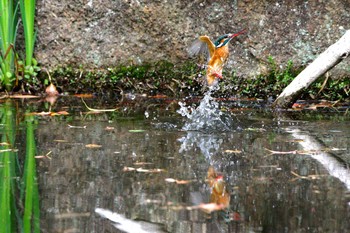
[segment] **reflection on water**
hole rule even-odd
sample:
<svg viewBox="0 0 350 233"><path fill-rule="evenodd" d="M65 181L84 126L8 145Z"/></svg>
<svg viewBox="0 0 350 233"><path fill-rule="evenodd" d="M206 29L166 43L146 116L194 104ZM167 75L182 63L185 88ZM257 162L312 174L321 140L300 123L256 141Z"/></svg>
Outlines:
<svg viewBox="0 0 350 233"><path fill-rule="evenodd" d="M30 116L26 116L22 122L17 122L16 119L17 112L11 100L4 103L0 104L1 134L0 157L0 177L1 181L0 186L0 232L22 232L26 233L33 232L40 232L40 217L39 198L37 178L36 163L35 159L36 153L36 148L34 136L34 127L35 123L34 118ZM16 134L17 130L22 123L25 128L25 148L21 145L16 144Z"/></svg>
<svg viewBox="0 0 350 233"><path fill-rule="evenodd" d="M251 110L236 113L233 122L239 121L240 131L235 124L234 130L201 132L180 130L187 123L167 101L165 109L160 103L147 109L148 119L144 116L145 109L132 111L133 106L126 105L121 112L89 114L81 103L66 104L58 101L51 111L67 111L71 115L54 117L44 116L38 118L34 129L37 149L36 170L38 182L41 232L127 232L123 225L134 224L138 232L333 232L346 232L350 227L350 194L346 182L349 172L349 144L350 138L349 117L343 113L306 115L294 113L290 117L280 118L270 113ZM12 129L17 140L16 147L20 152L24 148L27 126L23 125L16 130ZM37 103L27 111L40 112L42 106ZM24 153L16 166L23 170ZM92 100L88 105L97 108ZM16 180L1 178L5 181ZM7 162L2 161L1 168ZM3 132L8 129L3 125Z"/></svg>

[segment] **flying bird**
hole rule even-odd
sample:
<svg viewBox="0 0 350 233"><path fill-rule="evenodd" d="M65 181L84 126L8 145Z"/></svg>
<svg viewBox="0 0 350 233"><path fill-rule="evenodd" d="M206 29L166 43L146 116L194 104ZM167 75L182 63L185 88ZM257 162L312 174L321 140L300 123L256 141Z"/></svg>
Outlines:
<svg viewBox="0 0 350 233"><path fill-rule="evenodd" d="M222 71L223 67L227 60L229 56L229 50L228 45L231 40L237 36L245 32L245 29L239 32L234 34L226 34L221 36L213 43L210 38L205 35L200 37L192 44L188 50L189 56L194 56L199 54L203 54L207 55L208 61L206 68L206 77L208 85L211 86L215 84L217 79L222 79Z"/></svg>

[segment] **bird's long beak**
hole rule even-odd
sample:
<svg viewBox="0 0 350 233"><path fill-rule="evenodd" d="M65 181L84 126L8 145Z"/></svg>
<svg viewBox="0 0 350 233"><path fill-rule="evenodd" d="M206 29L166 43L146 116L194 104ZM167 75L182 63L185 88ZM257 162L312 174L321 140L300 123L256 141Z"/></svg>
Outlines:
<svg viewBox="0 0 350 233"><path fill-rule="evenodd" d="M246 29L243 30L237 33L233 34L230 35L230 37L231 39L238 36L238 35L242 34L246 32Z"/></svg>

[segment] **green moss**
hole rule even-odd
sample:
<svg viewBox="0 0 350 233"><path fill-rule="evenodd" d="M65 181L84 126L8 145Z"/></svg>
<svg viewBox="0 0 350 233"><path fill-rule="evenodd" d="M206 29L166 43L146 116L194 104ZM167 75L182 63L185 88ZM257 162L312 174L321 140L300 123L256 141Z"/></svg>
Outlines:
<svg viewBox="0 0 350 233"><path fill-rule="evenodd" d="M276 98L283 90L304 68L295 66L292 61L288 61L286 65L278 66L273 58L269 56L268 61L269 61L268 72L260 75L254 78L243 79L235 76L234 72L223 75L229 77L228 80L221 83L221 90L225 90L222 94L229 94L244 97L266 99L270 97ZM349 78L345 77L337 80L329 79L325 86L322 88L325 78L324 76L311 85L300 97L302 99L315 99L340 100L344 100L349 98L350 90L350 82ZM228 92L224 89L229 85ZM284 67L286 68L279 68Z"/></svg>
<svg viewBox="0 0 350 233"><path fill-rule="evenodd" d="M128 92L134 92L152 94L160 94L178 95L180 90L193 86L199 88L200 86L199 79L196 78L201 71L195 63L185 63L176 66L168 61L161 61L156 63L148 63L140 65L119 65L114 67L98 70L85 70L81 67L77 68L69 67L60 67L53 71L51 75L56 80L57 84L64 92L75 93L92 92L101 93L119 91Z"/></svg>
<svg viewBox="0 0 350 233"><path fill-rule="evenodd" d="M117 65L119 66L103 69L87 70L82 67L75 68L71 67L60 67L53 71L51 74L57 86L62 92L75 93L95 93L99 94L110 93L116 94L130 92L152 95L163 94L174 97L178 97L198 95L202 95L205 90L203 87L203 82L205 70L192 62L175 65L167 61L162 61L155 63L150 63L139 65ZM304 67L296 67L291 60L283 65L278 65L272 57L268 57L268 72L253 78L247 78L237 77L234 71L228 73L226 68L223 75L225 78L220 82L221 88L215 94L219 96L230 96L251 97L265 99L279 95L283 90L301 71ZM305 99L316 98L323 98L331 100L336 100L348 98L350 89L349 79L344 79L338 80L329 80L323 89L321 93L318 93L321 88L324 79L314 83L301 97ZM41 80L47 79L46 74L41 72Z"/></svg>

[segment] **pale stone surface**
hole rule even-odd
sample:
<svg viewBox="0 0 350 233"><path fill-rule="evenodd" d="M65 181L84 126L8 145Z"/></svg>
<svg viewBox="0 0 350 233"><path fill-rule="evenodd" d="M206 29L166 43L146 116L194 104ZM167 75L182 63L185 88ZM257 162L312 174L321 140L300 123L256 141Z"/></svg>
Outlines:
<svg viewBox="0 0 350 233"><path fill-rule="evenodd" d="M306 1L302 0L292 1L285 0L243 1L232 0L214 1L161 0L157 1L143 0L66 0L60 1L46 0L37 0L37 18L38 32L36 48L36 56L40 63L47 67L55 67L59 65L65 65L82 66L88 68L103 68L131 62L138 63L166 60L176 63L189 59L186 53L186 48L200 35L205 34L215 38L223 34L247 29L246 35L242 35L230 44L231 56L225 69L234 69L239 76L246 76L253 77L258 74L265 72L268 68L267 57L271 56L276 59L277 64L287 64L287 60L291 60L297 65L307 65L329 46L340 38L345 32L350 24L350 2L341 0L319 1L314 0ZM349 61L336 68L337 74L346 75L350 69Z"/></svg>

